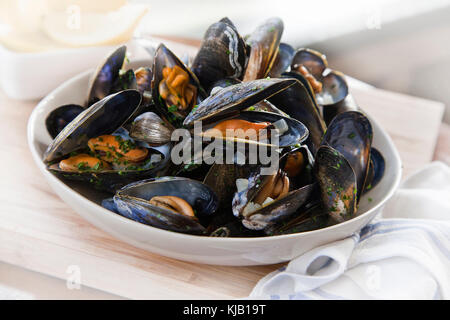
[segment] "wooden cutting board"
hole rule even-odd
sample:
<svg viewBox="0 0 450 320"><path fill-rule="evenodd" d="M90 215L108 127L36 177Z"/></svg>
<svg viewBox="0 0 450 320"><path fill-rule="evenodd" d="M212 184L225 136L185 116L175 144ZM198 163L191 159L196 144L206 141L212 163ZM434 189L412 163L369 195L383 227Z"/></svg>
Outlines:
<svg viewBox="0 0 450 320"><path fill-rule="evenodd" d="M249 267L231 267L194 264L167 258L138 249L122 242L93 226L81 218L53 193L33 162L27 145L26 132L27 120L37 102L22 102L10 100L0 91L0 138L0 167L2 171L0 181L0 261L37 271L66 280L70 277L74 266L80 270L81 284L129 298L140 299L225 299L246 297L260 278L282 265ZM386 129L396 144L403 161L404 177L431 160L443 112L443 104L435 102L362 86L351 86L351 91L362 108Z"/></svg>

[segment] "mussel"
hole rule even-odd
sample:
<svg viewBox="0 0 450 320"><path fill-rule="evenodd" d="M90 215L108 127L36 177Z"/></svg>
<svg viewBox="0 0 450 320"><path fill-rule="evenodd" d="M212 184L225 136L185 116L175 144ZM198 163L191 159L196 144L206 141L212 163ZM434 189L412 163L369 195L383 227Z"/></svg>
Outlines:
<svg viewBox="0 0 450 320"><path fill-rule="evenodd" d="M368 119L361 112L349 111L338 114L333 120L328 127L321 146L316 153L315 166L315 171L321 190L322 199L326 209L333 217L338 222L352 218L356 212L358 202L365 187L369 170L370 162L370 154L372 139L372 128Z"/></svg>
<svg viewBox="0 0 450 320"><path fill-rule="evenodd" d="M162 178L149 179L129 184L118 190L113 199L116 211L120 214L128 218L156 227L177 232L197 234L204 234L207 226L208 222L217 210L218 204L217 196L209 187L198 181L184 178L174 177L160 177ZM111 202L106 202L104 206L111 206Z"/></svg>
<svg viewBox="0 0 450 320"><path fill-rule="evenodd" d="M206 95L197 78L194 73L181 62L175 54L162 44L160 44L156 51L153 67L152 91L153 100L158 110L166 121L170 122L174 127L180 127L184 119L191 111Z"/></svg>
<svg viewBox="0 0 450 320"><path fill-rule="evenodd" d="M156 174L168 162L170 147L154 148L137 143L128 137L127 133L124 129L118 130L133 113L140 104L141 96L137 90L126 90L106 97L82 112L62 130L49 146L44 155L44 160L48 165L48 170L57 175L71 180L86 181L94 184L97 188L112 191L132 181Z"/></svg>
<svg viewBox="0 0 450 320"><path fill-rule="evenodd" d="M209 92L212 88L214 83L226 78L237 79L241 78L246 67L247 60L246 47L244 42L233 23L228 18L224 18L210 26L206 32L199 50L193 62L191 69L197 76L202 86Z"/></svg>
<svg viewBox="0 0 450 320"><path fill-rule="evenodd" d="M247 42L251 49L250 48L249 60L244 74L243 81L248 81L266 78L275 62L278 53L280 42L284 27L281 19L277 18L270 18L257 27L255 31L248 37Z"/></svg>
<svg viewBox="0 0 450 320"><path fill-rule="evenodd" d="M284 154L280 159L279 164L279 168L268 174L263 174L262 168L258 168L252 172L248 178L238 179L236 181L237 190L233 198L232 205L233 214L242 219L242 224L247 228L253 230L263 230L277 223L282 220L288 220L295 216L296 211L310 200L311 196L317 187L313 180L312 173L312 159L310 154L305 147L299 147L292 150Z"/></svg>

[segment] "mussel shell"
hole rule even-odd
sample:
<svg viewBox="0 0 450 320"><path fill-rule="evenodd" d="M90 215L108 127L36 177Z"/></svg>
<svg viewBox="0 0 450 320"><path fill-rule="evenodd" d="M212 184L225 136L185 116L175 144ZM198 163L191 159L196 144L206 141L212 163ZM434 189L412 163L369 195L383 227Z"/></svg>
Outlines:
<svg viewBox="0 0 450 320"><path fill-rule="evenodd" d="M307 208L300 208L298 214L293 218L287 221L282 221L270 226L264 230L265 234L270 236L288 234L304 232L320 229L325 227L330 224L330 217L326 211L324 211L320 204L315 204Z"/></svg>
<svg viewBox="0 0 450 320"><path fill-rule="evenodd" d="M242 220L243 225L247 228L253 230L263 230L281 220L288 219L302 206L306 204L309 200L314 191L317 186L316 184L310 184L295 190L291 191L284 197L278 200L276 200L254 212L250 215Z"/></svg>
<svg viewBox="0 0 450 320"><path fill-rule="evenodd" d="M305 141L309 134L308 130L304 124L297 120L292 118L281 116L281 115L269 112L245 111L241 112L237 118L249 121L258 122L269 122L274 123L282 119L287 123L289 129L279 137L279 143L278 147L282 148L295 145L300 144Z"/></svg>
<svg viewBox="0 0 450 320"><path fill-rule="evenodd" d="M314 106L316 107L318 113L320 113L319 105L318 104L316 99L316 95L309 81L300 73L296 71L290 71L288 72L284 72L281 76L281 77L286 78L294 78L296 79L304 86L308 93Z"/></svg>
<svg viewBox="0 0 450 320"><path fill-rule="evenodd" d="M137 89L137 85L135 73L133 69L130 69L121 74L119 71L119 76L116 80L111 90L111 93L115 93L121 91L129 89Z"/></svg>
<svg viewBox="0 0 450 320"><path fill-rule="evenodd" d="M318 109L314 103L304 85L299 81L295 81L295 84L268 99L272 103L278 108L293 118L301 122L308 128L309 134L307 142L306 142L309 147L311 152L314 154L320 145L326 127ZM290 74L285 75L289 76Z"/></svg>
<svg viewBox="0 0 450 320"><path fill-rule="evenodd" d="M174 177L161 177L163 178L150 179L137 182L128 185L119 190L114 197L114 201L120 214L133 218L129 214L136 214L148 224L160 228L178 232L199 234L203 233L205 229L201 222L211 217L217 209L218 205L218 201L216 196L210 188L198 181L184 178ZM173 212L169 210L157 207L147 203L153 196L176 196L182 198L190 204L195 211L199 222L193 219Z"/></svg>
<svg viewBox="0 0 450 320"><path fill-rule="evenodd" d="M322 110L324 120L327 125L333 120L335 116L341 113L348 111L356 111L360 110L355 100L351 94L348 94L345 98L345 99L335 104L324 106Z"/></svg>
<svg viewBox="0 0 450 320"><path fill-rule="evenodd" d="M136 69L135 72L134 71L136 79L137 90L143 94L145 93L143 92L151 92L151 82L153 77L153 73L151 69L147 67L143 67Z"/></svg>
<svg viewBox="0 0 450 320"><path fill-rule="evenodd" d="M185 119L183 123L186 126L193 126L194 122L201 120L207 122L212 122L215 120L222 119L228 116L239 113L239 111L249 107L287 88L295 83L296 79L284 79L272 78L270 79L261 79L237 84L226 87L202 101L195 110L192 111Z"/></svg>
<svg viewBox="0 0 450 320"><path fill-rule="evenodd" d="M369 170L364 189L363 193L368 191L375 187L380 181L384 175L385 167L385 160L382 154L377 149L372 147L370 151L370 157Z"/></svg>
<svg viewBox="0 0 450 320"><path fill-rule="evenodd" d="M267 76L273 65L276 59L284 26L282 20L279 18L275 17L267 20L257 27L255 31L251 33L249 37L246 41L251 48L247 66L243 80L248 81L264 78Z"/></svg>
<svg viewBox="0 0 450 320"><path fill-rule="evenodd" d="M197 88L197 102L202 100L206 95L195 74L180 61L178 57L163 44L160 44L156 51L152 70L153 72L153 78L151 83L153 100L159 112L175 126L177 127L181 126L183 120L168 111L168 107L165 102L161 97L159 93L159 85L163 78L163 69L166 67L172 67L176 65L183 69L189 76L190 82L193 85Z"/></svg>
<svg viewBox="0 0 450 320"><path fill-rule="evenodd" d="M340 152L327 145L323 145L317 151L315 159L314 171L320 188L322 204L327 213L337 222L341 222L352 218L356 211L356 199L357 187L356 176L350 164Z"/></svg>
<svg viewBox="0 0 450 320"><path fill-rule="evenodd" d="M173 129L164 121L156 114L152 112L145 112L134 119L133 123L131 124L130 133L131 138L141 141L145 141L151 145L160 145L170 143Z"/></svg>
<svg viewBox="0 0 450 320"><path fill-rule="evenodd" d="M337 115L329 125L323 139L323 144L328 145L341 153L349 163L355 174L357 181L357 196L358 202L364 187L369 168L370 152L373 134L372 127L369 120L362 113L355 111L348 111Z"/></svg>
<svg viewBox="0 0 450 320"><path fill-rule="evenodd" d="M288 44L284 43L280 43L277 55L275 60L269 72L268 76L275 78L277 78L281 76L281 74L289 69L291 62L295 53L295 49L291 46Z"/></svg>
<svg viewBox="0 0 450 320"><path fill-rule="evenodd" d="M246 47L244 41L239 34L236 28L229 19L225 18L210 26L206 32L199 50L192 64L191 69L197 76L202 86L208 91L212 88L214 83L219 80L226 78L240 78L244 72L247 62Z"/></svg>
<svg viewBox="0 0 450 320"><path fill-rule="evenodd" d="M255 197L258 193L270 179L270 175L262 176L260 168L256 168L248 177L248 187L244 190L236 192L233 197L232 204L232 208L234 216L242 218L242 222L245 227L254 230L262 230L273 224L281 220L287 219L294 214L296 210L308 202L315 189L317 188L317 184L312 183L290 191L287 195L280 199L274 201L244 216L243 212L245 208Z"/></svg>
<svg viewBox="0 0 450 320"><path fill-rule="evenodd" d="M58 177L61 178L73 181L80 181L89 183L99 190L102 190L113 193L124 186L135 181L153 177L164 171L170 157L170 145L165 145L160 147L151 148L149 158L150 158L152 154L159 154L161 157L161 161L154 163L150 163L146 165L132 169L117 170L113 169L93 171L65 171L60 169L58 163L52 164L47 167L47 169Z"/></svg>
<svg viewBox="0 0 450 320"><path fill-rule="evenodd" d="M78 116L80 113L84 111L84 107L74 104L67 104L69 105L64 105L53 110L47 117L45 122L47 130L53 139L63 130L65 126Z"/></svg>
<svg viewBox="0 0 450 320"><path fill-rule="evenodd" d="M305 66L308 70L316 79L320 80L324 71L328 68L328 63L325 55L315 50L307 48L299 48L295 53L292 59L291 66L291 70L297 70L300 64L301 65Z"/></svg>
<svg viewBox="0 0 450 320"><path fill-rule="evenodd" d="M133 113L138 107L141 101L141 94L135 90L127 90L107 96L82 112L63 129L48 147L44 154L43 159L47 163L60 158L70 153L86 146L89 139L106 134L111 134L123 124Z"/></svg>
<svg viewBox="0 0 450 320"><path fill-rule="evenodd" d="M87 107L98 101L104 98L110 94L114 85L119 77L119 72L123 66L127 50L126 46L121 46L108 55L104 61L100 64L98 66L96 70L91 77L89 87L88 94Z"/></svg>
<svg viewBox="0 0 450 320"><path fill-rule="evenodd" d="M234 78L223 78L225 79L220 79L212 83L208 92L209 92L209 95L214 94L220 89L218 88L223 88L240 83L242 82L238 79Z"/></svg>
<svg viewBox="0 0 450 320"><path fill-rule="evenodd" d="M321 80L323 86L322 91L316 94L316 99L319 105L323 106L325 108L330 105L334 105L342 101L348 96L349 90L344 74L338 71L332 70L328 71Z"/></svg>

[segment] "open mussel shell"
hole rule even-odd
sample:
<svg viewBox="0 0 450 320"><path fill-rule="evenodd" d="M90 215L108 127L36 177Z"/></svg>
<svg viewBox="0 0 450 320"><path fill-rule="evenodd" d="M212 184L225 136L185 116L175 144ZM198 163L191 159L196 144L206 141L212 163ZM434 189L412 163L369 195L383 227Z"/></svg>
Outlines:
<svg viewBox="0 0 450 320"><path fill-rule="evenodd" d="M44 154L43 159L46 163L56 160L70 153L86 146L89 139L106 134L111 134L123 124L130 117L140 104L141 100L141 94L135 90L125 90L118 93L107 96L82 112L65 127L52 142L48 147Z"/></svg>
<svg viewBox="0 0 450 320"><path fill-rule="evenodd" d="M253 144L257 145L261 144L281 148L292 146L300 144L307 139L309 132L305 125L295 119L283 116L279 114L269 112L253 111L242 111L237 116L226 118L228 120L243 120L254 123L268 122L272 124L282 123L281 127L287 126L285 131L278 135L278 142L275 140L273 134L265 140L253 140L236 137L218 136L214 139L229 141L239 142L247 144ZM218 121L204 127L202 132L204 132L209 128L222 121ZM269 126L267 130L269 132L271 128Z"/></svg>
<svg viewBox="0 0 450 320"><path fill-rule="evenodd" d="M63 178L70 180L89 182L97 189L115 193L114 192L118 189L134 181L156 176L160 174L164 174L166 168L170 160L171 145L167 144L159 146L150 146L144 142L133 140L125 129L120 128L112 135L121 137L125 141L129 141L138 147L147 149L148 153L146 157L138 162L131 162L124 164L123 162L117 163L113 160L111 165L107 167L91 168L81 168L75 171L68 171L61 168L59 163L53 163L48 166L48 170L57 176Z"/></svg>
<svg viewBox="0 0 450 320"><path fill-rule="evenodd" d="M85 170L87 171L65 171L60 168L57 163L48 166L48 170L57 176L69 180L76 181L87 182L94 186L96 189L110 192L114 192L124 186L132 182L155 176L164 170L166 164L169 158L170 150L169 146L164 146L167 150L157 150L160 148L152 148L146 161L132 169L128 169L124 168L123 170L115 169Z"/></svg>
<svg viewBox="0 0 450 320"><path fill-rule="evenodd" d="M318 80L322 78L323 73L328 66L328 63L325 55L315 50L307 48L299 48L295 53L292 59L291 66L291 71L297 71L302 65Z"/></svg>
<svg viewBox="0 0 450 320"><path fill-rule="evenodd" d="M254 169L248 177L248 186L242 190L238 190L234 195L232 203L233 214L237 217L242 218L242 224L247 228L254 230L265 230L271 226L284 221L286 222L295 217L297 209L309 203L314 193L318 188L312 172L313 160L312 156L305 146L301 146L293 149L283 154L280 158L278 163L279 167L277 174L286 175L289 181L289 189L287 194L279 199L276 199L268 203L264 203L267 199L262 203L262 207L255 207L253 203L256 199L261 197L260 193L267 194L268 187L274 181L271 175L262 175L261 167ZM245 207L250 205L250 209Z"/></svg>
<svg viewBox="0 0 450 320"><path fill-rule="evenodd" d="M321 80L323 86L321 92L316 93L316 97L318 104L326 108L337 104L343 101L347 97L349 90L344 74L338 71L331 70L328 72L326 72Z"/></svg>
<svg viewBox="0 0 450 320"><path fill-rule="evenodd" d="M138 217L140 222L156 227L172 231L185 233L204 234L206 222L214 214L218 206L218 201L216 196L212 190L201 182L185 178L173 177L158 178L139 181L128 185L119 190L114 197L114 202L119 213L124 216L136 220L135 217ZM170 210L150 204L149 200L156 196L175 196L184 199L194 210L196 219L182 215Z"/></svg>
<svg viewBox="0 0 450 320"><path fill-rule="evenodd" d="M279 48L280 42L284 27L281 19L277 18L270 18L257 27L256 29L249 37L246 41L251 48L248 62L243 81L249 81L266 77L271 69L276 59Z"/></svg>
<svg viewBox="0 0 450 320"><path fill-rule="evenodd" d="M278 108L293 118L301 122L308 128L309 134L307 142L311 152L314 154L321 143L322 138L326 128L325 124L316 105L314 103L306 88L300 81L296 81L295 84L268 99L272 103ZM282 76L284 77L297 76L292 73L289 73Z"/></svg>
<svg viewBox="0 0 450 320"><path fill-rule="evenodd" d="M281 76L281 74L288 70L290 66L292 60L295 53L295 49L291 46L288 44L284 43L280 43L277 55L275 60L269 72L268 76L275 78L277 78Z"/></svg>
<svg viewBox="0 0 450 320"><path fill-rule="evenodd" d="M240 110L250 107L256 103L268 98L277 93L284 90L295 83L296 79L284 79L273 78L269 79L262 79L244 82L226 87L202 101L185 119L183 124L188 127L193 126L195 121L203 121L207 123L216 120L231 116L240 112Z"/></svg>
<svg viewBox="0 0 450 320"><path fill-rule="evenodd" d="M119 73L124 63L127 49L126 46L121 46L108 55L102 63L98 65L90 80L88 94L87 107L111 94L114 86L116 84L119 77Z"/></svg>
<svg viewBox="0 0 450 320"><path fill-rule="evenodd" d="M323 139L323 143L333 148L343 155L353 169L357 182L357 199L359 201L368 173L373 132L369 119L361 113L356 111L348 111L337 115L329 125Z"/></svg>
<svg viewBox="0 0 450 320"><path fill-rule="evenodd" d="M335 222L341 222L353 218L356 211L357 201L357 186L356 175L347 159L338 151L327 145L323 145L318 150L316 154L315 161L314 170L320 189L322 204L325 210Z"/></svg>
<svg viewBox="0 0 450 320"><path fill-rule="evenodd" d="M244 42L233 23L229 19L225 18L210 26L207 30L205 34L199 50L192 64L191 69L197 76L201 84L207 91L211 90L215 82L225 78L241 78L245 69L247 60L246 47Z"/></svg>
<svg viewBox="0 0 450 320"><path fill-rule="evenodd" d="M248 177L248 187L244 190L236 192L233 198L232 205L233 214L237 217L242 218L242 224L247 228L253 230L263 230L269 226L278 222L278 221L287 219L295 214L296 210L306 203L309 199L316 187L316 184L310 184L291 191L283 197L264 205L256 210L252 210L247 213L245 208L253 202L254 198L266 183L270 183L270 176L262 176L257 170Z"/></svg>
<svg viewBox="0 0 450 320"><path fill-rule="evenodd" d="M53 139L63 130L65 126L78 116L82 112L83 112L85 108L79 105L73 104L67 104L69 105L64 105L57 108L52 111L47 117L45 123L48 132Z"/></svg>
<svg viewBox="0 0 450 320"><path fill-rule="evenodd" d="M177 56L164 45L160 44L156 51L152 70L153 72L153 77L151 85L152 89L152 95L154 103L160 114L176 127L180 127L181 126L186 115L191 111L192 107L202 100L206 95L195 74L181 62ZM165 68L173 68L176 66L178 67L186 73L189 78L189 84L195 88L195 93L192 101L186 106L186 110L178 110L178 106L172 105L163 99L160 92L160 84L164 81L163 70ZM175 106L174 110L171 109Z"/></svg>

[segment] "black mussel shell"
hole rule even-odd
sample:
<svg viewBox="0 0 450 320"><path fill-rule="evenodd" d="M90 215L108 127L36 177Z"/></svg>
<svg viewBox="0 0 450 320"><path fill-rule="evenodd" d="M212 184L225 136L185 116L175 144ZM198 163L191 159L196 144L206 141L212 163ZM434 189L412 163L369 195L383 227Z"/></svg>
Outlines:
<svg viewBox="0 0 450 320"><path fill-rule="evenodd" d="M217 209L218 205L218 201L216 196L210 188L198 181L184 178L174 177L164 177L139 181L128 185L119 190L114 197L116 207L120 214L132 219L134 215L140 218L140 222L160 228L177 232L199 234L205 233L204 221L210 219ZM148 200L155 196L176 196L181 198L188 202L196 212L197 220L172 212L172 211L149 204Z"/></svg>
<svg viewBox="0 0 450 320"><path fill-rule="evenodd" d="M348 111L337 115L329 125L323 139L323 143L338 151L345 157L354 171L357 181L357 199L359 201L367 176L369 168L370 152L373 134L372 127L368 118L359 112L353 111Z"/></svg>
<svg viewBox="0 0 450 320"><path fill-rule="evenodd" d="M303 123L308 128L309 136L306 143L313 154L315 153L320 144L326 128L325 124L316 105L313 102L306 88L300 81L296 81L295 84L268 99L272 103L279 109L287 114L291 117ZM288 77L294 74L290 73L284 75Z"/></svg>
<svg viewBox="0 0 450 320"><path fill-rule="evenodd" d="M341 222L353 218L356 211L357 201L356 203L357 187L356 176L350 164L340 152L327 145L323 145L318 150L316 154L315 161L314 170L320 189L322 204L325 210L332 218L335 222Z"/></svg>
<svg viewBox="0 0 450 320"><path fill-rule="evenodd" d="M291 66L291 70L298 70L299 66L301 65L305 66L308 70L316 79L320 80L324 71L328 68L328 63L325 55L315 50L307 48L301 48L296 51L292 59Z"/></svg>
<svg viewBox="0 0 450 320"><path fill-rule="evenodd" d="M281 74L288 70L295 52L294 48L288 44L284 43L280 43L277 55L275 60L269 72L269 77L277 78L281 76Z"/></svg>
<svg viewBox="0 0 450 320"><path fill-rule="evenodd" d="M370 151L370 159L369 170L364 189L363 193L367 192L376 186L380 181L384 175L385 167L385 161L383 155L377 149L372 147Z"/></svg>
<svg viewBox="0 0 450 320"><path fill-rule="evenodd" d="M45 122L47 130L53 139L64 129L64 127L80 114L80 113L84 111L84 107L74 104L67 104L69 105L64 105L53 110L47 117Z"/></svg>
<svg viewBox="0 0 450 320"><path fill-rule="evenodd" d="M194 122L200 120L207 122L212 122L215 120L222 119L228 116L239 113L239 111L249 107L287 88L295 83L296 79L280 79L272 78L270 79L261 79L237 84L226 87L202 101L185 119L183 123L186 126L193 126Z"/></svg>
<svg viewBox="0 0 450 320"><path fill-rule="evenodd" d="M87 107L111 94L114 85L119 77L119 73L124 63L125 58L127 49L126 46L121 46L108 55L104 62L99 65L94 73L91 78L89 86L88 94Z"/></svg>
<svg viewBox="0 0 450 320"><path fill-rule="evenodd" d="M324 106L322 110L324 120L327 125L333 120L335 116L341 113L348 111L356 111L360 110L355 100L351 94L348 94L345 98L345 99L335 104L331 105Z"/></svg>
<svg viewBox="0 0 450 320"><path fill-rule="evenodd" d="M332 70L327 70L330 72L326 72L321 80L323 86L322 91L316 94L316 99L319 105L323 106L325 108L331 105L334 105L342 101L348 96L349 90L344 74L338 71Z"/></svg>
<svg viewBox="0 0 450 320"><path fill-rule="evenodd" d="M192 64L191 69L197 76L202 86L208 91L212 89L215 82L225 78L241 78L245 69L247 60L246 49L244 41L239 34L233 23L229 19L225 18L209 27L205 34L200 48Z"/></svg>
<svg viewBox="0 0 450 320"><path fill-rule="evenodd" d="M138 107L141 101L141 94L135 90L127 90L107 96L82 112L63 129L48 147L44 154L43 158L46 163L53 161L81 148L85 147L89 139L106 134L111 134L123 124L133 113Z"/></svg>

